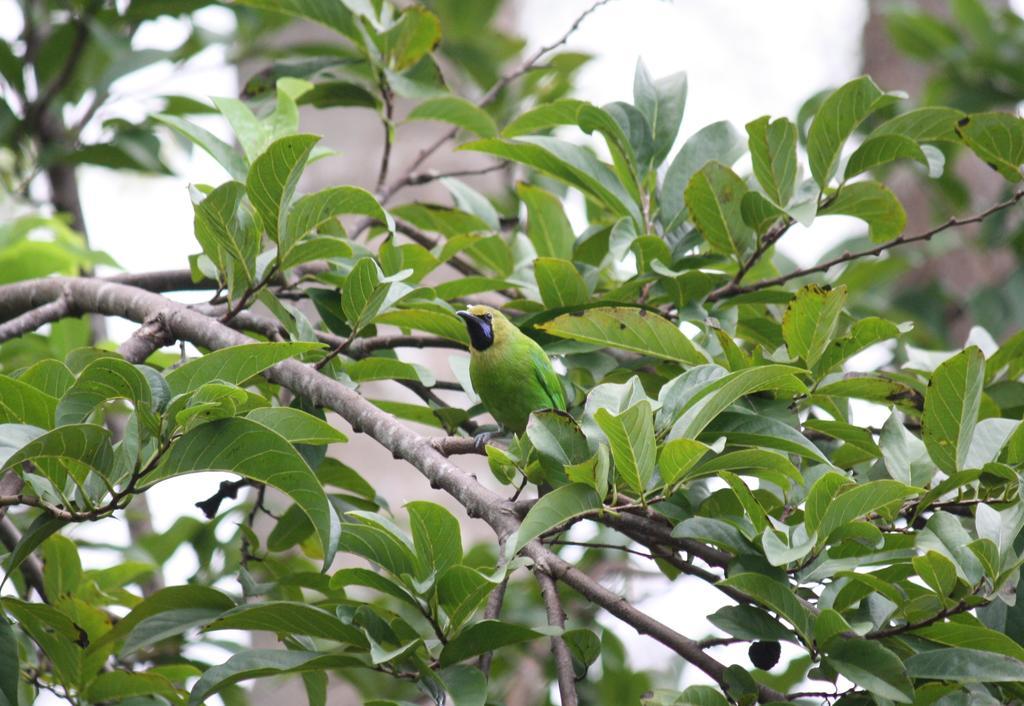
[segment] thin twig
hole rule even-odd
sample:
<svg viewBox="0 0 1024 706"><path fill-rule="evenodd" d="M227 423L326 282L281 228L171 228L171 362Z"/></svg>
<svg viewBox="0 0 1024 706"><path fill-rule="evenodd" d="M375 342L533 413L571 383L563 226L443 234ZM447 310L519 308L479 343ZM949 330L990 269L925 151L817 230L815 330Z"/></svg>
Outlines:
<svg viewBox="0 0 1024 706"><path fill-rule="evenodd" d="M502 160L501 162L485 167L474 169L457 170L443 173L431 170L423 173L410 173L401 183L402 186L416 186L447 178L452 178L483 175L504 169L508 166L508 162Z"/></svg>
<svg viewBox="0 0 1024 706"><path fill-rule="evenodd" d="M551 649L555 659L555 665L561 701L561 706L578 706L578 699L575 686L575 673L571 654L564 640L560 634L551 637ZM534 575L539 585L546 609L548 624L554 627L564 628L565 620L565 614L557 590L555 582L551 577L537 570Z"/></svg>
<svg viewBox="0 0 1024 706"><path fill-rule="evenodd" d="M867 257L877 256L890 249L912 243L929 240L934 236L948 229L981 222L993 214L1011 207L1024 198L1024 189L1015 192L1012 197L970 217L962 218L953 217L942 224L929 230L916 235L904 235L875 247L855 252L847 252L842 255L815 266L796 270L787 274L742 286L733 281L713 291L708 295L707 300L712 302L747 293L783 284L791 280L820 272L825 272L835 266L848 262Z"/></svg>
<svg viewBox="0 0 1024 706"><path fill-rule="evenodd" d="M484 613L484 620L497 620L500 616L504 598L508 583L509 577L506 575L502 580L490 593ZM488 651L480 655L478 666L481 671L485 676L489 675L493 655L493 651Z"/></svg>
<svg viewBox="0 0 1024 706"><path fill-rule="evenodd" d="M43 114L60 91L66 87L74 72L79 65L79 61L86 45L89 32L88 23L102 3L93 1L74 22L75 34L65 60L58 75L49 83L33 103L28 106L25 118L26 124L31 124Z"/></svg>
<svg viewBox="0 0 1024 706"><path fill-rule="evenodd" d="M979 606L975 605L968 605L964 600L960 600L955 606L941 610L933 616L918 622L880 629L866 633L864 637L868 639L880 639L894 636L920 629L944 620L948 617L968 611Z"/></svg>
<svg viewBox="0 0 1024 706"><path fill-rule="evenodd" d="M379 81L380 92L385 108L385 113L382 121L385 133L385 138L378 177L375 190L379 192L382 188L387 178L393 143L393 115L394 109L393 94L382 72Z"/></svg>

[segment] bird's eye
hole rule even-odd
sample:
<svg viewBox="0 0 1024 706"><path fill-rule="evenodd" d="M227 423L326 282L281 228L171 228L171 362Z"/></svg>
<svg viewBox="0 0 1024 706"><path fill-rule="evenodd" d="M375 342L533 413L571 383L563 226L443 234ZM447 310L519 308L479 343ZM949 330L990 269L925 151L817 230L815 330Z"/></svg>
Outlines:
<svg viewBox="0 0 1024 706"><path fill-rule="evenodd" d="M482 317L485 321L490 322L492 318L493 317L489 314L484 314Z"/></svg>

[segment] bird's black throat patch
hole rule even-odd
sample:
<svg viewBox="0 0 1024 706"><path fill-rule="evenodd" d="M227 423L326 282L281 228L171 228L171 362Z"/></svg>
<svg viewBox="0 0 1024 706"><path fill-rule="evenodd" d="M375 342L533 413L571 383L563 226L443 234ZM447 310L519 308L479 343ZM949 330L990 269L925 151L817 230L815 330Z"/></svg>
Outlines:
<svg viewBox="0 0 1024 706"><path fill-rule="evenodd" d="M464 320L473 347L480 352L490 347L494 341L494 335L493 328L490 321L482 317L476 316L467 312L461 311L456 313Z"/></svg>

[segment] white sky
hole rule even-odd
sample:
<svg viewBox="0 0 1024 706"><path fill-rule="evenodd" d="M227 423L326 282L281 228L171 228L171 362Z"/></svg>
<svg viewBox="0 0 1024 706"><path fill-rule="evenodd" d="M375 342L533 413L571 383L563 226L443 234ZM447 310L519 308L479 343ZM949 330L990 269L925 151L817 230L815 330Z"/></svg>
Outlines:
<svg viewBox="0 0 1024 706"><path fill-rule="evenodd" d="M799 104L812 93L857 75L859 64L859 38L866 15L865 0L684 0L617 0L590 16L568 46L598 55L581 75L578 96L597 104L630 99L636 58L642 57L654 77L685 69L689 75L689 97L680 140L714 120L730 119L738 128L762 114L793 117ZM186 256L199 250L192 233L192 211L186 189L190 182L220 183L226 175L213 160L197 150L189 160L172 163L181 177L146 177L94 168L82 168L82 193L88 229L94 246L112 254L126 269L136 271L187 266ZM125 94L104 116L142 117L145 104L138 97L177 93L199 97L237 94L237 78L218 51L209 51L183 72L173 73L165 66L152 68L116 83L115 94ZM711 630L704 617L721 603L717 593L700 583L684 579L667 588L664 582L648 584L639 604L682 633L700 639ZM520 26L533 48L553 41L590 4L590 0L521 0ZM183 513L199 514L191 503L202 495L197 486L214 490L220 478L193 476L163 485L153 506L155 528L162 531ZM794 229L782 242L779 249L798 262L808 264L852 229L843 219L823 219L810 231ZM653 641L617 626L637 667L665 665L679 658ZM144 25L139 46L168 47L181 40L183 27L174 19ZM113 520L75 531L105 541L128 541L123 525ZM15 34L14 0L0 0L0 37ZM195 569L189 556L179 553L169 567L169 582L180 582ZM226 9L213 7L200 12L203 23L223 29L232 20ZM713 654L724 663L748 664L743 647L718 649ZM683 685L708 681L690 667L683 674ZM214 119L203 124L227 140L230 134ZM115 338L126 336L135 327L125 322L114 330Z"/></svg>

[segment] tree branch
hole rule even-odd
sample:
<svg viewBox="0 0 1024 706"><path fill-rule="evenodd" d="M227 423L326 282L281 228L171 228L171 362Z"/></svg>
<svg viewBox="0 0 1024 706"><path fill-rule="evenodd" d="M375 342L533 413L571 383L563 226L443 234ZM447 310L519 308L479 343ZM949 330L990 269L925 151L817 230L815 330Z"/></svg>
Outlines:
<svg viewBox="0 0 1024 706"><path fill-rule="evenodd" d="M46 603L47 597L43 580L42 566L34 555L30 554L23 560L20 569L28 587L35 590L39 597ZM1 506L0 511L0 540L9 551L13 551L21 540L21 535L17 528L7 515L8 506ZM13 470L8 470L0 480L0 495L7 496L20 494L24 484L22 477Z"/></svg>
<svg viewBox="0 0 1024 706"><path fill-rule="evenodd" d="M890 249L904 245L927 240L949 229L975 223L980 223L993 214L1011 207L1024 198L1024 188L1015 192L1012 197L977 214L962 219L953 217L941 225L916 235L904 235L875 247L855 252L847 252L842 255L812 267L796 270L787 274L742 286L735 280L713 291L708 295L707 300L713 302L739 295L783 284L791 280L820 272L825 272L835 266L863 258L877 256Z"/></svg>
<svg viewBox="0 0 1024 706"><path fill-rule="evenodd" d="M43 602L48 602L43 579L43 572L41 564L34 554L29 554L21 563L20 570L28 587L35 591ZM22 536L10 518L3 516L0 520L0 541L9 551L13 551L21 540Z"/></svg>
<svg viewBox="0 0 1024 706"><path fill-rule="evenodd" d="M496 620L500 615L508 582L507 574L504 579L490 593L484 615L484 620ZM493 656L493 651L488 651L479 656L478 667L485 676L489 676L490 668Z"/></svg>
<svg viewBox="0 0 1024 706"><path fill-rule="evenodd" d="M309 400L311 404L330 408L346 419L353 428L371 436L399 459L407 461L427 478L433 488L444 490L464 506L468 516L485 520L503 543L520 526L513 504L452 464L434 448L430 439L419 435L342 384L293 359L273 365L266 374L270 380ZM173 337L213 349L252 343L252 339L210 318L159 295L128 286L89 278L53 278L20 282L0 287L0 299L10 308L27 309L66 293L73 305L83 311L122 316L142 323L158 317ZM539 570L559 580L642 633L658 640L720 683L726 667L705 653L695 642L629 604L627 599L613 592L552 553L535 539L521 551L533 560ZM0 504L19 504L36 499L17 497L0 498ZM778 700L782 696L773 690L761 688L762 700ZM93 513L71 513L54 507L60 516Z"/></svg>
<svg viewBox="0 0 1024 706"><path fill-rule="evenodd" d="M53 301L42 305L0 324L0 343L36 330L46 324L71 316L75 315L71 308L69 300L63 296Z"/></svg>
<svg viewBox="0 0 1024 706"><path fill-rule="evenodd" d="M571 653L561 635L556 635L551 637L551 649L555 659L555 664L561 702L561 706L578 706L578 699L575 686L575 675ZM539 585L546 609L548 624L554 627L564 628L565 620L565 614L557 591L557 587L554 580L545 573L537 571L534 575Z"/></svg>
<svg viewBox="0 0 1024 706"><path fill-rule="evenodd" d="M438 437L431 439L431 444L435 450L446 457L457 455L485 454L484 445L478 442L475 438L467 437L448 436L446 437Z"/></svg>

